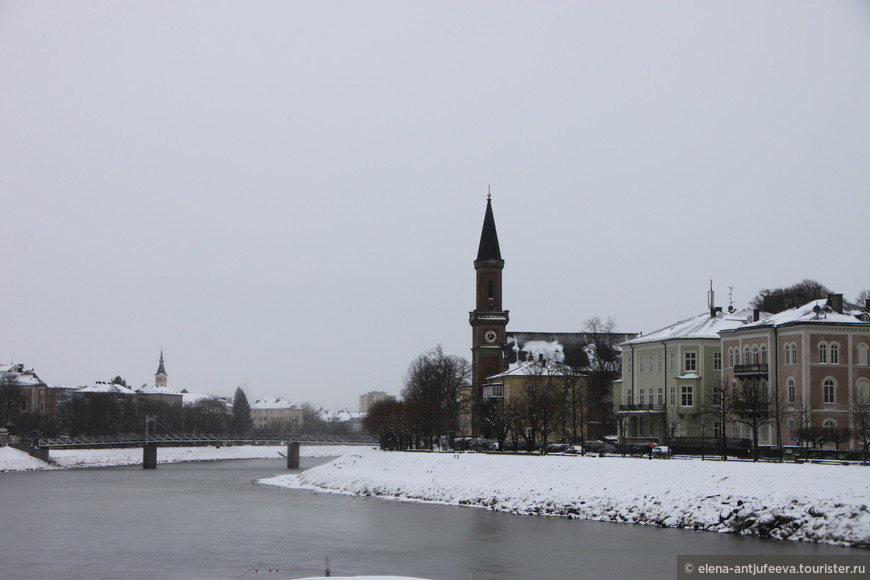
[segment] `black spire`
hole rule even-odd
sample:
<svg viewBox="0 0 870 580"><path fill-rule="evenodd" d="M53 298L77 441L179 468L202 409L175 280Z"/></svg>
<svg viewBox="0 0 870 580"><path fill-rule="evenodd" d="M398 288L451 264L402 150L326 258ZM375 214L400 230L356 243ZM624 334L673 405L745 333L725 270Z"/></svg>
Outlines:
<svg viewBox="0 0 870 580"><path fill-rule="evenodd" d="M487 204L480 242L478 254L476 261L489 260L502 260L501 256L496 228L491 203L491 194L487 193Z"/></svg>
<svg viewBox="0 0 870 580"><path fill-rule="evenodd" d="M167 374L164 367L164 359L162 349L161 349L159 362L159 366L158 370L156 374L159 375L165 375Z"/></svg>

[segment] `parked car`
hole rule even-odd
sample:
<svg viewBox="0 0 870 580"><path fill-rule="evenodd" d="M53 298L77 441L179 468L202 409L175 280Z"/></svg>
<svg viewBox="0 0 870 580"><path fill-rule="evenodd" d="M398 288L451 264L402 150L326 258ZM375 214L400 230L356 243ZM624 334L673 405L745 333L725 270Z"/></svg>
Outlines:
<svg viewBox="0 0 870 580"><path fill-rule="evenodd" d="M652 449L651 453L653 457L663 457L665 458L670 457L671 452L669 446L656 446Z"/></svg>
<svg viewBox="0 0 870 580"><path fill-rule="evenodd" d="M570 446L565 449L562 453L569 455L585 455L585 451L582 446L574 445L575 446Z"/></svg>

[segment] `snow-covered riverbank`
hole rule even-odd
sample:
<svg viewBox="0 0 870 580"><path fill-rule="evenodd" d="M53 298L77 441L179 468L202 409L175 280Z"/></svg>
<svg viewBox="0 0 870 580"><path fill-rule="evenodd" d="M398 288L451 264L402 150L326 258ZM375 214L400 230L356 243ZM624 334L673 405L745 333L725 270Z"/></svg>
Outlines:
<svg viewBox="0 0 870 580"><path fill-rule="evenodd" d="M859 466L778 464L687 460L652 460L616 457L508 456L473 454L390 453L371 449L351 449L339 459L303 472L261 480L264 484L350 494L375 495L394 499L480 507L519 514L550 515L614 522L630 523L866 547L870 545L870 468Z"/></svg>
<svg viewBox="0 0 870 580"><path fill-rule="evenodd" d="M21 451L8 447L0 447L0 471L24 471L61 468L102 467L142 464L143 448L53 450L49 453L53 465L36 459ZM287 446L223 446L219 448L213 447L160 447L158 451L158 463L175 463L193 461L212 461L238 459L256 459L281 458L281 454L287 451ZM353 446L326 446L304 445L300 447L300 457L329 457L338 456L353 450Z"/></svg>

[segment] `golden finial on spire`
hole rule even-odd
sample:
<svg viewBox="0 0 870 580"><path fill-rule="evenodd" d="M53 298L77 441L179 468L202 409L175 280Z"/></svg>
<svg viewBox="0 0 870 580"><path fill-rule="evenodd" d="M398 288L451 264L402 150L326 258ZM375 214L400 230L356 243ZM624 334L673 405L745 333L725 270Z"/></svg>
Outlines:
<svg viewBox="0 0 870 580"><path fill-rule="evenodd" d="M490 200L491 198L490 186L488 184L488 188L487 199Z"/></svg>

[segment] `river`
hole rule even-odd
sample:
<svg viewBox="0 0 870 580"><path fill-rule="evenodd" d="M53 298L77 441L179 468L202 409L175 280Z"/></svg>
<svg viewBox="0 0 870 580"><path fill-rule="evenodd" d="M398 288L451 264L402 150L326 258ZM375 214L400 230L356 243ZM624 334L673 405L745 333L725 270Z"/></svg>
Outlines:
<svg viewBox="0 0 870 580"><path fill-rule="evenodd" d="M11 473L0 474L0 577L7 579L174 579L293 578L324 573L327 556L332 575L371 574L409 575L448 580L607 578L676 579L676 554L867 555L867 551L821 545L748 538L730 535L542 517L519 516L476 509L410 503L318 493L256 485L256 479L287 472L283 460L242 460L161 465L155 470L127 467ZM302 470L325 460L302 458Z"/></svg>

